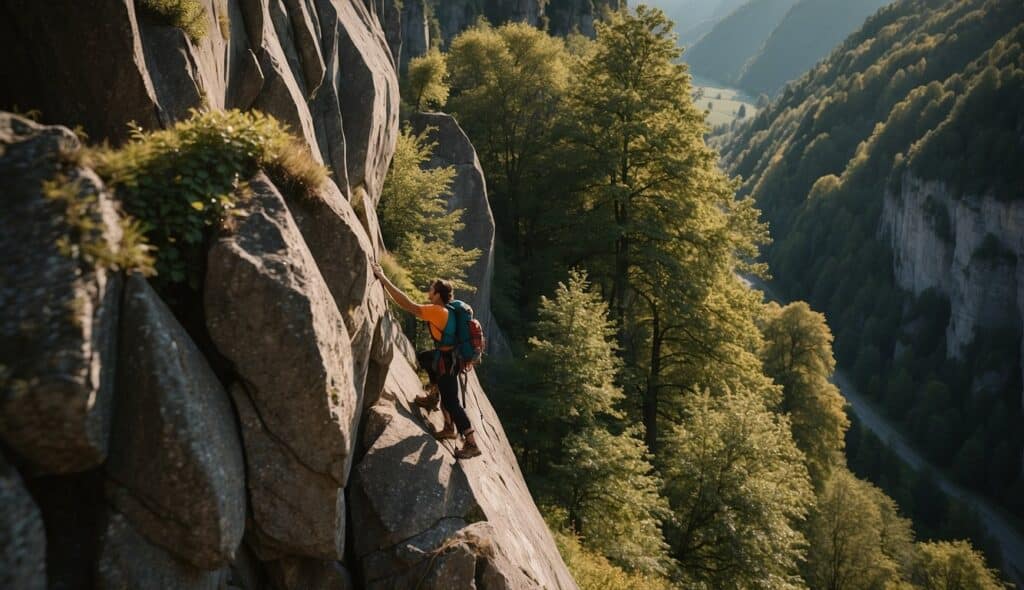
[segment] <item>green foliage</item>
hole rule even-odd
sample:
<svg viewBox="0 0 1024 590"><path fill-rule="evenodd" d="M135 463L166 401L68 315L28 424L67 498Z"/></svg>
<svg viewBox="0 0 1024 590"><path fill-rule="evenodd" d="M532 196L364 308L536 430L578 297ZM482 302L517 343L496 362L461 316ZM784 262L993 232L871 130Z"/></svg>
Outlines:
<svg viewBox="0 0 1024 590"><path fill-rule="evenodd" d="M669 590L674 587L664 578L648 576L637 572L630 573L614 565L600 553L584 546L576 535L559 527L551 526L553 536L563 560L581 590ZM564 521L564 511L554 510L555 516L548 521Z"/></svg>
<svg viewBox="0 0 1024 590"><path fill-rule="evenodd" d="M909 557L913 534L909 522L896 513L895 503L872 485L855 477L844 468L837 468L825 483L807 523L808 556L804 566L805 578L811 587L847 590L882 588L901 579L901 566Z"/></svg>
<svg viewBox="0 0 1024 590"><path fill-rule="evenodd" d="M667 501L659 495L660 479L654 474L643 443L634 430L616 435L596 425L571 433L565 438L561 457L552 467L552 498L567 509L568 521L587 547L597 551L625 570L653 576L663 576L671 570L668 548L661 533L661 523L669 514Z"/></svg>
<svg viewBox="0 0 1024 590"><path fill-rule="evenodd" d="M915 190L917 180L944 180L954 202L941 195L926 199L924 213L938 236L953 239L949 210L964 194L1011 200L1021 194L1020 142L1011 138L1021 126L1019 95L1024 67L1024 5L1007 0L969 0L947 3L905 0L882 9L823 62L787 88L780 97L724 143L723 158L732 173L745 178L739 194L752 196L766 215L777 241L765 253L786 297L807 299L814 308L824 311L836 336L835 352L841 366L852 368L856 386L886 407L924 453L943 469L976 453L978 437L965 452L961 448L994 416L996 404L975 405L966 394L985 372L976 370L1001 351L1011 364L1020 340L1000 348L981 334L960 363L946 359L945 329L949 319L948 301L920 312L921 301L934 299L926 293L918 300L895 285L891 247L880 233L884 198L899 200L904 190ZM997 462L992 453L985 454L970 485L1023 512L1011 482L1019 480L1020 464ZM1019 380L1013 376L994 391L1014 420L1021 417ZM1020 456L1024 435L1001 427L984 438L988 449L1006 440L1007 454ZM1001 261L1006 254L991 241L975 255L973 264ZM926 395L928 383L944 383L948 395ZM1008 471L1004 477L987 476L1000 469Z"/></svg>
<svg viewBox="0 0 1024 590"><path fill-rule="evenodd" d="M449 87L447 83L447 57L436 49L431 49L425 55L414 58L409 61L406 77L406 83L403 87L404 93L403 97L417 112L426 107L442 107L448 99Z"/></svg>
<svg viewBox="0 0 1024 590"><path fill-rule="evenodd" d="M665 482L665 491L674 514L666 532L685 587L716 588L801 588L797 565L804 553L804 538L796 527L814 501L802 454L793 443L786 418L771 414L757 396L739 393L715 398L705 394L694 395L687 399L685 421L668 431L657 464Z"/></svg>
<svg viewBox="0 0 1024 590"><path fill-rule="evenodd" d="M425 288L432 279L443 277L451 281L456 288L471 291L476 288L466 282L466 270L480 257L479 249L466 250L454 245L454 234L463 229L462 210L447 211L447 201L445 197L455 173L453 167L429 168L422 167L430 158L434 145L427 140L428 129L416 136L408 129L403 129L398 139L391 166L385 181L378 210L383 235L386 243L390 244L399 264L407 270L412 284Z"/></svg>
<svg viewBox="0 0 1024 590"><path fill-rule="evenodd" d="M835 366L831 345L832 335L823 315L812 311L805 302L795 302L783 307L771 302L767 305L762 327L765 343L762 353L765 372L783 387L783 399L780 410L790 416L794 441L806 456L808 469L816 486L823 482L834 465L843 465L844 436L849 423L843 408L844 401L837 387L830 382Z"/></svg>
<svg viewBox="0 0 1024 590"><path fill-rule="evenodd" d="M622 416L616 407L624 395L613 383L621 362L615 357L614 326L607 318L607 306L598 293L590 290L584 271L572 270L566 283L560 283L553 299L542 298L530 348L517 389L518 412L511 419L513 444L519 448L526 474L537 492L566 511L566 522L588 549L597 551L625 570L661 576L672 568L660 527L667 514L667 503L659 496L660 480L653 472L646 450L635 429L622 430L619 422Z"/></svg>
<svg viewBox="0 0 1024 590"><path fill-rule="evenodd" d="M206 10L200 0L140 0L139 4L144 8L159 16L168 24L182 29L193 41L197 42L205 37L208 31L208 26Z"/></svg>
<svg viewBox="0 0 1024 590"><path fill-rule="evenodd" d="M116 192L128 213L139 220L146 238L156 250L156 285L161 288L180 283L198 290L205 268L205 243L211 230L221 225L231 216L237 199L245 196L245 180L263 167L280 186L315 191L327 177L327 169L313 160L306 147L273 118L256 112L225 111L205 112L193 111L190 118L179 122L169 129L150 132L134 129L131 140L119 149L100 149L91 156L97 172Z"/></svg>
<svg viewBox="0 0 1024 590"><path fill-rule="evenodd" d="M473 141L488 181L489 198L496 215L505 221L498 226L501 236L518 257L524 256L527 243L541 233L527 226L525 218L547 206L537 189L534 177L552 150L552 135L558 105L568 82L568 55L563 42L525 23L511 23L495 28L482 24L465 31L452 40L448 58L452 90L449 107Z"/></svg>
<svg viewBox="0 0 1024 590"><path fill-rule="evenodd" d="M536 395L544 406L539 413L576 427L593 424L602 416L619 417L615 407L623 398L621 390L614 385L614 377L622 365L614 353L617 347L612 340L615 332L613 323L607 319L607 306L598 293L590 290L585 272L571 269L567 283L559 283L553 300L542 296L533 338L529 339L530 349L528 359L532 372L543 380L537 384Z"/></svg>
<svg viewBox="0 0 1024 590"><path fill-rule="evenodd" d="M111 243L105 233L97 195L87 188L89 184L60 175L52 180L45 181L42 188L44 197L60 204L63 210L64 220L70 231L58 240L57 247L62 254L90 266L119 271L136 271L148 276L154 274L151 246L147 243L139 222L129 216L119 215L117 220L121 234L118 243Z"/></svg>
<svg viewBox="0 0 1024 590"><path fill-rule="evenodd" d="M984 557L966 541L922 543L917 546L918 556L913 566L912 581L925 590L1000 590L1011 586L1001 582L997 572L986 567Z"/></svg>

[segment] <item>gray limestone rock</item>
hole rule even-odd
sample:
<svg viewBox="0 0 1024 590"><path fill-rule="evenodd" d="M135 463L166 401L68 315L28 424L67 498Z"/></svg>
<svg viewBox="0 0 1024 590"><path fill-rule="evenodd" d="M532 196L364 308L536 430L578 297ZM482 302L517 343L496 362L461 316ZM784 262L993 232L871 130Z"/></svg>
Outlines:
<svg viewBox="0 0 1024 590"><path fill-rule="evenodd" d="M178 560L161 548L150 543L133 528L125 516L113 511L109 515L107 525L100 541L100 553L96 574L96 586L101 590L135 590L143 588L147 590L220 590L227 581L228 570L203 571Z"/></svg>
<svg viewBox="0 0 1024 590"><path fill-rule="evenodd" d="M73 163L80 143L67 128L41 126L21 117L0 112L0 175L5 185L0 221L5 229L2 240L5 259L0 270L0 438L30 464L35 473L65 473L85 470L102 462L107 454L111 397L115 365L117 315L121 281L119 275L67 254L60 244L63 239L69 245L78 244L79 232L67 224L62 203L43 196L43 181L57 180L74 187L79 199L92 199L91 221L100 229L84 237L114 252L120 243L121 231L115 207L96 176Z"/></svg>
<svg viewBox="0 0 1024 590"><path fill-rule="evenodd" d="M245 522L245 473L240 441L230 400L201 353L143 277L134 274L126 283L121 328L118 392L107 472L112 481L108 491L116 508L128 517L135 529L168 551L202 569L212 569L230 563L241 540Z"/></svg>
<svg viewBox="0 0 1024 590"><path fill-rule="evenodd" d="M339 100L339 84L341 77L339 47L340 25L337 11L333 0L315 0L315 13L320 24L321 45L325 69L323 83L309 106L317 123L316 129L318 141L323 152L323 158L332 171L332 179L344 196L348 199L349 189L347 166L346 144Z"/></svg>
<svg viewBox="0 0 1024 590"><path fill-rule="evenodd" d="M362 402L353 380L353 358L348 331L330 292L280 194L262 172L249 181L253 196L244 202L233 231L216 242L209 252L204 301L210 335L221 353L232 362L245 387L233 392L237 403L247 397L252 409L250 418L239 406L245 442L249 489L257 529L283 549L294 547L295 554L324 559L340 559L344 511L338 506L348 473ZM310 508L308 515L296 521L296 512ZM310 538L309 522L318 528ZM303 496L301 503L290 497L295 493Z"/></svg>
<svg viewBox="0 0 1024 590"><path fill-rule="evenodd" d="M240 385L234 385L232 391L242 428L246 452L248 484L254 527L251 532L252 546L261 560L273 560L288 555L301 555L324 559L340 559L344 552L345 500L342 488L335 479L308 467L303 461L303 457L283 443L268 428L252 400L254 395Z"/></svg>
<svg viewBox="0 0 1024 590"><path fill-rule="evenodd" d="M322 162L322 151L318 143L313 118L306 100L307 92L303 78L295 78L285 47L292 51L292 61L298 60L291 39L291 23L279 0L246 0L240 4L248 33L264 79L261 91L252 103L252 108L260 110L275 117L290 126L291 130L306 141L314 158ZM276 10L271 13L271 3ZM297 71L301 72L301 65Z"/></svg>
<svg viewBox="0 0 1024 590"><path fill-rule="evenodd" d="M389 361L389 341L382 343L374 353L373 347L374 337L379 323L387 311L385 294L373 275L370 264L376 257L369 238L351 206L333 183L326 182L316 195L303 195L287 198L288 207L299 228L344 320L351 339L355 388L363 392L370 366L371 356Z"/></svg>
<svg viewBox="0 0 1024 590"><path fill-rule="evenodd" d="M128 122L135 121L144 128L152 129L160 127L159 108L147 70L136 22L135 2L131 0L116 0L100 3L85 3L74 0L56 0L49 2L34 2L30 0L9 0L0 5L0 54L5 56L0 62L0 105L17 105L22 109L39 109L49 120L72 126L81 124L90 137L122 141L129 136Z"/></svg>
<svg viewBox="0 0 1024 590"><path fill-rule="evenodd" d="M397 138L399 97L397 76L388 44L380 25L360 1L335 2L339 25L340 80L338 86L340 104L346 142L348 181L353 190L363 184L374 207L378 201L382 184L391 160Z"/></svg>
<svg viewBox="0 0 1024 590"><path fill-rule="evenodd" d="M325 61L320 50L320 34L314 20L317 15L309 4L311 0L284 0L294 37L294 44L301 59L303 77L307 91L307 96L311 98L315 96L324 79L325 73Z"/></svg>
<svg viewBox="0 0 1024 590"><path fill-rule="evenodd" d="M0 587L25 590L43 590L46 586L46 540L40 511L24 486L18 473L0 454Z"/></svg>
<svg viewBox="0 0 1024 590"><path fill-rule="evenodd" d="M407 68L409 60L423 55L429 50L431 41L429 24L427 16L429 8L426 0L404 0L402 4L401 22L402 38L400 57L399 61L400 71L404 72Z"/></svg>
<svg viewBox="0 0 1024 590"><path fill-rule="evenodd" d="M420 380L403 355L394 355L383 394L365 418L361 446L366 452L355 467L348 491L352 518L353 548L368 588L412 588L440 565L452 575L465 575L469 555L457 545L465 544L477 561L471 578L478 588L576 588L530 495L501 426L474 375L469 380L466 405L484 455L467 461L456 462L451 454L453 446L436 442L427 430L440 428L440 416L436 413L427 420L410 402L423 391Z"/></svg>

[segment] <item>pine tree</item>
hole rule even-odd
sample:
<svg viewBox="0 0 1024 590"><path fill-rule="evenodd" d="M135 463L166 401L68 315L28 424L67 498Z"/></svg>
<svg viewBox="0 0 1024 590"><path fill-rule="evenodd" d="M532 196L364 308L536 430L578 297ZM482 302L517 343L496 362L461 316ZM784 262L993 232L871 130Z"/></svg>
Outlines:
<svg viewBox="0 0 1024 590"><path fill-rule="evenodd" d="M660 481L635 430L623 427L618 405L624 394L613 384L621 364L615 355L614 326L607 318L607 307L600 295L590 290L584 271L572 270L566 283L560 283L553 299L542 298L527 360L529 386L517 398L526 411L516 429L526 435L526 475L539 493L566 510L568 524L587 547L598 551L626 570L661 576L672 567L660 526L668 511L667 503L659 496Z"/></svg>

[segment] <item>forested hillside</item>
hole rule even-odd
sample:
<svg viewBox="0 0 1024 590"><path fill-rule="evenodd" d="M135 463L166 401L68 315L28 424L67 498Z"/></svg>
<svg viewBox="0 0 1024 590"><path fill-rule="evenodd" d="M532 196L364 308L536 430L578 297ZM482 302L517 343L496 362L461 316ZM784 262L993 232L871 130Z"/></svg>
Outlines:
<svg viewBox="0 0 1024 590"><path fill-rule="evenodd" d="M797 0L749 0L720 21L695 44L686 51L684 58L695 75L727 84L734 84L739 78L747 61L756 55L766 40Z"/></svg>
<svg viewBox="0 0 1024 590"><path fill-rule="evenodd" d="M745 65L736 84L749 94L756 96L763 93L773 96L788 82L796 79L826 56L851 33L858 29L868 17L891 0L800 0L790 9L759 50Z"/></svg>
<svg viewBox="0 0 1024 590"><path fill-rule="evenodd" d="M1024 188L1020 162L1024 161L1024 4L1014 0L903 0L881 10L822 63L790 87L726 144L722 154L729 171L744 178L739 195L753 197L770 225L773 241L765 256L785 293L824 311L835 334L839 364L850 369L860 389L870 395L937 464L950 470L961 482L993 497L1018 516L1024 515L1024 486L1022 482L1021 349L1022 238L1020 201Z"/></svg>
<svg viewBox="0 0 1024 590"><path fill-rule="evenodd" d="M887 494L849 472L843 452L849 421L833 377L832 334L824 316L805 303L765 304L761 293L740 281L739 274L766 275L768 269L755 258L770 237L752 198L735 198L739 186L718 167L718 154L703 142L707 127L702 110L691 101L690 75L662 12L642 6L617 12L596 26L596 38L556 38L526 24L478 25L453 38L446 52L411 61L402 96L416 98L420 108L443 108L455 116L476 147L486 178L498 236L492 308L511 342L512 353L481 368L528 482L557 536L566 561L582 588L934 588L938 575L964 576L980 588L998 588L997 576L969 543L918 542L910 522Z"/></svg>

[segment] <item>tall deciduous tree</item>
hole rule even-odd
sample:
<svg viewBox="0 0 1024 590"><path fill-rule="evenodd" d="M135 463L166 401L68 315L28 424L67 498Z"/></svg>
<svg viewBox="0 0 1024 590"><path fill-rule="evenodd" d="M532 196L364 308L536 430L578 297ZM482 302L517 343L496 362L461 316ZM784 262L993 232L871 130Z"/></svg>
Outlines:
<svg viewBox="0 0 1024 590"><path fill-rule="evenodd" d="M917 555L912 572L912 582L924 590L1000 590L1007 587L1001 581L997 572L986 567L984 557L966 541L944 542L922 543L917 545Z"/></svg>
<svg viewBox="0 0 1024 590"><path fill-rule="evenodd" d="M492 204L503 223L503 235L519 258L525 255L523 217L543 200L529 190L531 180L539 171L537 165L551 145L550 132L568 81L567 54L564 42L524 23L511 23L493 29L485 23L462 33L451 41L448 59L452 88L449 106L473 141L487 175Z"/></svg>
<svg viewBox="0 0 1024 590"><path fill-rule="evenodd" d="M802 455L793 442L786 418L768 411L759 395L739 393L714 397L704 394L689 396L686 420L668 432L657 462L674 515L667 533L674 557L678 560L685 587L718 588L801 588L797 565L804 553L804 538L796 527L814 500Z"/></svg>
<svg viewBox="0 0 1024 590"><path fill-rule="evenodd" d="M749 319L731 309L732 301L710 302L715 290L726 289L734 271L756 253L757 245L767 240L767 233L750 201L735 201L734 185L718 170L715 153L704 144L705 120L690 98L690 80L685 66L676 62L680 54L663 12L640 5L634 13L624 9L612 15L606 23L598 25L596 44L585 56L569 96L570 120L575 123L570 142L583 154L583 171L589 181L578 186L582 224L577 228L588 263L607 288L627 368L642 399L642 412L648 448L657 449L661 396L666 390L685 391L694 383L665 379L674 364L691 364L717 347L705 337L711 316L696 310L718 307L719 318L730 317L749 324Z"/></svg>
<svg viewBox="0 0 1024 590"><path fill-rule="evenodd" d="M824 485L807 524L809 548L804 576L811 587L844 590L882 588L900 581L903 560L907 559L912 537L909 522L897 515L894 503L882 492L867 482L858 479L845 468L838 468L833 470Z"/></svg>
<svg viewBox="0 0 1024 590"><path fill-rule="evenodd" d="M829 381L836 367L832 351L832 335L823 315L812 311L806 302L798 301L782 307L775 303L766 305L762 328L764 343L762 354L765 372L784 388L780 411L790 414L794 440L807 457L808 469L816 486L825 480L833 465L843 465L844 436L850 422L843 410L844 402L838 388Z"/></svg>
<svg viewBox="0 0 1024 590"><path fill-rule="evenodd" d="M404 100L417 111L427 107L442 107L447 100L450 90L447 81L447 57L436 49L432 49L425 54L410 60L406 76L406 84L402 87Z"/></svg>

